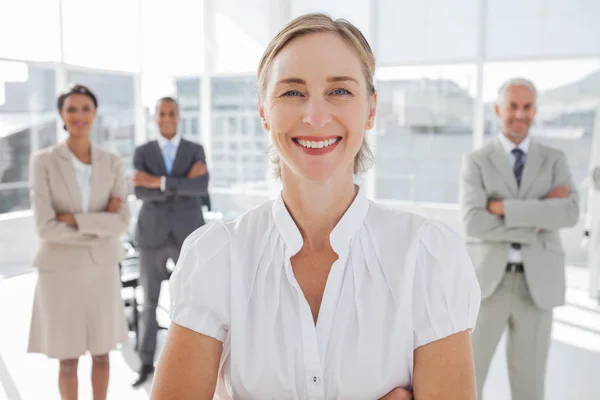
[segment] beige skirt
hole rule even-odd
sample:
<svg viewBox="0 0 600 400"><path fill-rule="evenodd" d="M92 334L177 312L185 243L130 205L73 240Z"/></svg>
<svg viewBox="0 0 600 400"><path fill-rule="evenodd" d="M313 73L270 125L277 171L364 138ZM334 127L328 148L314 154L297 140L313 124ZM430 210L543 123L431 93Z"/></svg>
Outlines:
<svg viewBox="0 0 600 400"><path fill-rule="evenodd" d="M35 294L29 338L28 352L44 354L51 358L62 359L75 359L89 351L92 355L106 354L119 344L127 341L128 332L124 309L118 265L102 266L94 265L63 271L39 271Z"/></svg>

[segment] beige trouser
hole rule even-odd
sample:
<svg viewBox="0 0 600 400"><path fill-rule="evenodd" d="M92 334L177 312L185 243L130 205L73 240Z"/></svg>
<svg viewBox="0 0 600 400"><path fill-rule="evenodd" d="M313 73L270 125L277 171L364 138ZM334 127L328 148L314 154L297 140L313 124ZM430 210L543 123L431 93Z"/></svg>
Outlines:
<svg viewBox="0 0 600 400"><path fill-rule="evenodd" d="M507 356L508 372L510 381L512 400L544 400L545 375L551 337L552 317L552 310L544 310L537 308L532 299L523 272L507 272L493 295L482 302L476 326L473 332L472 337L478 393L478 399L482 400L483 388L494 352L505 328L508 326L507 347Z"/></svg>

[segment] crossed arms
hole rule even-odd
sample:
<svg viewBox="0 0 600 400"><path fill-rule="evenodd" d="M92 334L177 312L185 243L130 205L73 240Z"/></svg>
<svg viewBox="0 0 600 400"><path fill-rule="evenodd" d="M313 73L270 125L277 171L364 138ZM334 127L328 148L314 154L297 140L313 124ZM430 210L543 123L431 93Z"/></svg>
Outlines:
<svg viewBox="0 0 600 400"><path fill-rule="evenodd" d="M575 225L579 216L578 196L572 181L565 156L562 155L554 166L554 174L553 189L542 199L489 199L486 193L480 168L470 155L465 158L461 179L460 202L461 213L466 235L486 241L530 244L536 241L538 233L542 230L555 230Z"/></svg>
<svg viewBox="0 0 600 400"><path fill-rule="evenodd" d="M143 200L164 201L169 197L178 196L195 197L206 196L208 192L209 175L205 161L205 155L202 147L199 147L194 157L195 162L188 172L187 176L182 178L178 177L164 177L153 175L147 172L144 166L143 157L141 148L137 148L134 155L134 167L136 171L132 177L132 181L136 197ZM161 180L165 178L164 190L161 189Z"/></svg>

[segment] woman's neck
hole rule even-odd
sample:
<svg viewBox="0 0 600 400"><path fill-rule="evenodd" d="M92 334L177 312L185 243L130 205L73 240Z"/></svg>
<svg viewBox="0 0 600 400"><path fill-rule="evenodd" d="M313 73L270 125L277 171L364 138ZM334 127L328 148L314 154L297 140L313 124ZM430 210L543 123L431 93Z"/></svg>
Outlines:
<svg viewBox="0 0 600 400"><path fill-rule="evenodd" d="M331 233L353 201L357 193L353 180L352 172L345 173L343 177L334 177L328 181L318 182L304 180L282 168L282 178L283 184L282 197L287 208L299 229L303 239L305 249L314 250L321 250L330 246L329 239Z"/></svg>
<svg viewBox="0 0 600 400"><path fill-rule="evenodd" d="M70 136L67 140L67 145L71 152L82 162L88 164L91 162L91 143L88 136L76 137Z"/></svg>

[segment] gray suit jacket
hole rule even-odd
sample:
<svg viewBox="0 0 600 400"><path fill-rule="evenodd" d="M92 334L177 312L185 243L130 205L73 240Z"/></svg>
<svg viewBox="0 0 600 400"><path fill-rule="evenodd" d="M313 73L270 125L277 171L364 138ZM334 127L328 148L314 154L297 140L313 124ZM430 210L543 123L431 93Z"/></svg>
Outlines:
<svg viewBox="0 0 600 400"><path fill-rule="evenodd" d="M205 162L205 154L202 145L181 139L177 152L171 175L166 177L166 190L135 187L135 195L144 202L138 216L136 233L135 238L138 245L144 247L162 245L170 235L180 248L188 235L205 223L202 212L202 197L208 195L209 174L193 179L187 178L187 174L195 162L200 161ZM154 140L136 148L134 156L134 168L156 176L166 176L167 172L158 142Z"/></svg>
<svg viewBox="0 0 600 400"><path fill-rule="evenodd" d="M520 243L527 283L534 302L540 309L548 309L564 303L565 290L564 253L557 230L577 224L579 214L578 195L572 180L564 153L559 150L531 141L520 187L518 187L509 159L499 140L495 139L489 144L465 157L461 177L460 200L461 216L467 238L467 247L474 263L484 299L492 295L504 275L511 243ZM504 199L504 218L499 217L486 211L488 199ZM571 190L570 197L563 199L544 199L553 187L567 185Z"/></svg>

